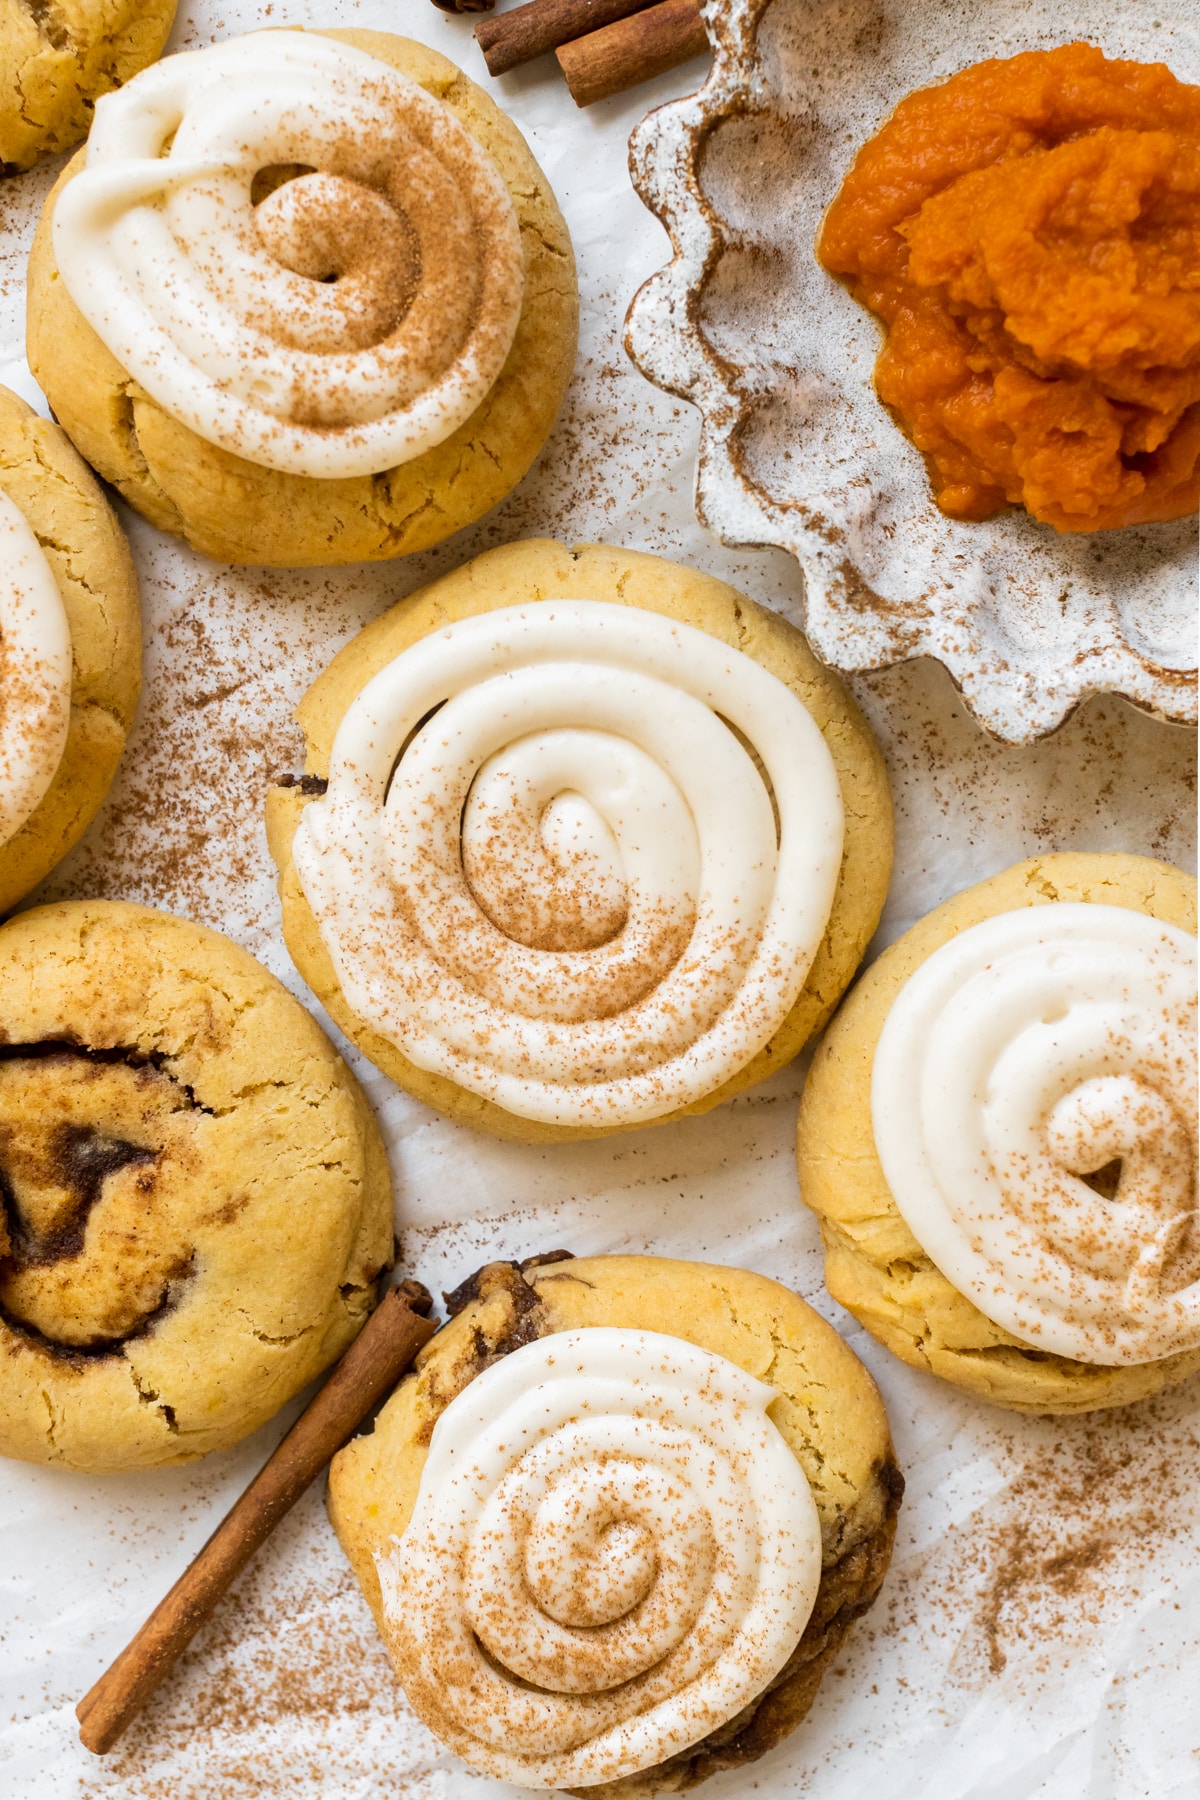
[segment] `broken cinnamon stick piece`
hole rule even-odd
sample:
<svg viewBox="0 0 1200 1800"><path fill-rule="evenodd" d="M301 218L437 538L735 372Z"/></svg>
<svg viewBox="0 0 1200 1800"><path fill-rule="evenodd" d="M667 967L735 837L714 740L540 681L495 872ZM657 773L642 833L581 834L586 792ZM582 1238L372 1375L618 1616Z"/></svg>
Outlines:
<svg viewBox="0 0 1200 1800"><path fill-rule="evenodd" d="M83 1746L100 1756L111 1748L169 1672L200 1627L276 1525L354 1431L367 1413L389 1392L437 1328L415 1308L429 1309L430 1297L417 1283L406 1282L388 1292L332 1374L177 1582L76 1708Z"/></svg>
<svg viewBox="0 0 1200 1800"><path fill-rule="evenodd" d="M565 42L587 34L649 6L654 0L530 0L525 4L476 24L474 34L491 75L499 76L554 49Z"/></svg>
<svg viewBox="0 0 1200 1800"><path fill-rule="evenodd" d="M658 4L561 46L555 53L574 101L582 108L655 77L708 50L708 38L699 12L699 0L659 0Z"/></svg>

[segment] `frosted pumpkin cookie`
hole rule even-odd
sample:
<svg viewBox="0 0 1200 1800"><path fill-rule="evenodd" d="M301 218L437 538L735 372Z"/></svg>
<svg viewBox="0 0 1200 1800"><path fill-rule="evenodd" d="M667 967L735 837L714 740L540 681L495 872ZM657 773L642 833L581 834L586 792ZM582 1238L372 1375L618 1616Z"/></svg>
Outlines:
<svg viewBox="0 0 1200 1800"><path fill-rule="evenodd" d="M57 426L42 418L10 391L0 387L0 916L37 885L80 837L106 796L132 723L140 684L141 641L138 593L132 561L121 529L96 480Z"/></svg>
<svg viewBox="0 0 1200 1800"><path fill-rule="evenodd" d="M1016 1411L1080 1412L1137 1400L1200 1370L1200 1236L1196 1167L1196 885L1170 865L1127 854L1062 854L1029 860L959 894L919 922L871 967L841 1009L815 1056L802 1101L798 1138L801 1192L820 1220L830 1292L902 1359Z"/></svg>
<svg viewBox="0 0 1200 1800"><path fill-rule="evenodd" d="M829 1014L856 967L882 908L891 866L891 809L882 761L866 724L839 682L816 662L799 632L718 581L655 557L598 545L573 550L543 539L492 551L400 603L346 646L301 703L308 774L268 796L268 836L280 874L284 933L295 964L339 1025L382 1070L421 1100L481 1130L527 1142L593 1136L705 1110L787 1063Z"/></svg>
<svg viewBox="0 0 1200 1800"><path fill-rule="evenodd" d="M754 1761L800 1724L854 1620L875 1600L890 1560L902 1487L882 1402L870 1376L830 1326L785 1287L744 1270L632 1255L573 1260L559 1252L521 1264L490 1264L446 1299L455 1317L430 1341L366 1435L340 1451L330 1470L329 1511L415 1711L471 1767L521 1786L634 1799L686 1789L721 1769Z"/></svg>
<svg viewBox="0 0 1200 1800"><path fill-rule="evenodd" d="M70 149L87 135L96 100L132 77L160 56L176 14L174 0L60 0L54 4L35 5L26 0L0 0L0 176L28 169L40 156Z"/></svg>
<svg viewBox="0 0 1200 1800"><path fill-rule="evenodd" d="M28 358L65 428L87 459L149 520L221 561L291 566L390 558L426 548L483 514L522 478L549 433L574 362L578 303L572 248L558 205L518 130L485 94L436 51L390 33L286 31L260 32L166 59L100 105L88 145L49 196L29 265Z"/></svg>
<svg viewBox="0 0 1200 1800"><path fill-rule="evenodd" d="M0 1454L100 1472L186 1461L235 1442L262 1424L349 1344L375 1304L377 1279L392 1257L392 1206L387 1160L370 1110L349 1071L309 1015L247 952L210 930L144 906L98 901L47 906L22 914L0 931Z"/></svg>

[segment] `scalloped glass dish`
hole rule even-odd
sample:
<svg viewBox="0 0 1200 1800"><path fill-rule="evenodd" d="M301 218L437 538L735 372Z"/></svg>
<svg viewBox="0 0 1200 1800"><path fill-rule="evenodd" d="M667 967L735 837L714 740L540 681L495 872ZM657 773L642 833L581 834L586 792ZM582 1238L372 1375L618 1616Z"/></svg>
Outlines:
<svg viewBox="0 0 1200 1800"><path fill-rule="evenodd" d="M630 152L634 186L670 234L675 257L635 296L625 328L628 354L652 382L696 403L703 417L696 501L702 521L727 544L780 546L796 556L805 575L808 636L819 656L844 673L877 669L926 654L944 663L980 723L1007 742L1030 741L1054 729L1089 694L1112 691L1171 721L1196 723L1197 525L1195 516L1165 524L1066 536L1018 511L977 524L950 520L935 506L923 460L875 396L871 376L880 341L879 324L816 262L814 243L821 219L856 151L904 96L981 59L1085 38L1111 56L1166 62L1180 79L1200 82L1200 2L1172 0L1155 21L1149 6L1114 8L1109 0L1074 0L1068 16L1048 0L706 0L705 15L716 53L711 77L699 94L655 110L634 132Z"/></svg>

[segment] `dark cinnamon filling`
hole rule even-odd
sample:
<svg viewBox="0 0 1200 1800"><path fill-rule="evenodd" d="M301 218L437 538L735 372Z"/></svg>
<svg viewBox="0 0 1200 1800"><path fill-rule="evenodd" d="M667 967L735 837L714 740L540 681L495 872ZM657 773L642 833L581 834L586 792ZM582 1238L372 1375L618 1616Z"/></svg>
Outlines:
<svg viewBox="0 0 1200 1800"><path fill-rule="evenodd" d="M122 1354L127 1343L150 1332L174 1305L193 1265L193 1250L181 1238L163 1187L164 1166L184 1119L208 1110L166 1070L165 1059L122 1048L99 1050L58 1041L0 1045L0 1318L15 1339L75 1365Z"/></svg>
<svg viewBox="0 0 1200 1800"><path fill-rule="evenodd" d="M109 1138L87 1126L60 1124L51 1129L49 1159L71 1201L48 1230L41 1230L24 1217L15 1192L0 1165L0 1202L3 1206L9 1242L9 1260L18 1271L79 1256L83 1249L88 1219L108 1177L123 1168L155 1161L154 1152L117 1138Z"/></svg>

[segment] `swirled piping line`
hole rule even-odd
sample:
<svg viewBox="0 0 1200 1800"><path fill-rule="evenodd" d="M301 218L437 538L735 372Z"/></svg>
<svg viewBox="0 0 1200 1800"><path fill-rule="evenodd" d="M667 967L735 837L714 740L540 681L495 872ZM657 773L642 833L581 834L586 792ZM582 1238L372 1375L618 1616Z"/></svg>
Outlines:
<svg viewBox="0 0 1200 1800"><path fill-rule="evenodd" d="M305 807L292 844L295 868L350 1007L413 1061L523 1118L609 1129L656 1118L708 1095L752 1061L793 1009L828 922L841 861L843 813L837 774L821 732L799 699L762 665L704 632L645 610L592 601L545 600L465 619L420 640L374 677L351 704L336 734L326 794Z"/></svg>
<svg viewBox="0 0 1200 1800"><path fill-rule="evenodd" d="M98 102L84 168L55 201L54 254L70 297L116 359L166 411L212 445L284 473L328 479L373 475L412 460L445 440L472 416L500 376L520 320L524 283L520 230L513 202L494 160L442 102L384 62L325 36L268 30L166 58Z"/></svg>
<svg viewBox="0 0 1200 1800"><path fill-rule="evenodd" d="M408 1696L421 1717L472 1765L502 1778L539 1787L589 1785L645 1769L697 1743L759 1696L792 1656L812 1612L821 1576L821 1529L803 1470L765 1412L776 1394L722 1357L658 1333L600 1327L555 1334L517 1349L473 1380L442 1413L435 1427L412 1519L402 1538L377 1556L389 1646Z"/></svg>
<svg viewBox="0 0 1200 1800"><path fill-rule="evenodd" d="M0 488L0 851L29 819L43 799L61 763L69 729L72 679L72 653L69 623L57 581L33 529L9 496Z"/></svg>
<svg viewBox="0 0 1200 1800"><path fill-rule="evenodd" d="M877 1044L871 1080L875 1146L897 1206L932 1261L986 1316L1035 1349L1101 1365L1120 1366L1152 1361L1200 1346L1200 1212L1197 1205L1196 938L1131 908L1060 902L1019 909L984 920L941 945L912 975L893 1003Z"/></svg>

